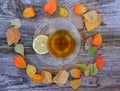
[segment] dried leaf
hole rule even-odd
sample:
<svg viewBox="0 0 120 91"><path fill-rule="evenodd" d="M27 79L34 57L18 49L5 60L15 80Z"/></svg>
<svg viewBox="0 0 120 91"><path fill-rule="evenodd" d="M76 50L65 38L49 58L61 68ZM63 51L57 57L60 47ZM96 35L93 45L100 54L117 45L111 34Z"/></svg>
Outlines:
<svg viewBox="0 0 120 91"><path fill-rule="evenodd" d="M11 20L10 19L10 24L16 28L16 29L20 28L22 24L21 23L20 19L16 18L15 18Z"/></svg>
<svg viewBox="0 0 120 91"><path fill-rule="evenodd" d="M79 32L83 32L83 28L79 28L78 30Z"/></svg>
<svg viewBox="0 0 120 91"><path fill-rule="evenodd" d="M87 10L87 8L82 4L77 4L75 5L73 10L75 14L81 15L85 13Z"/></svg>
<svg viewBox="0 0 120 91"><path fill-rule="evenodd" d="M97 46L93 46L88 52L89 55L95 55L97 53L98 47Z"/></svg>
<svg viewBox="0 0 120 91"><path fill-rule="evenodd" d="M12 28L8 29L8 31L6 33L7 40L9 40L9 42L17 44L21 37L21 33L18 29L14 28Z"/></svg>
<svg viewBox="0 0 120 91"><path fill-rule="evenodd" d="M102 44L102 37L100 33L99 33L95 35L93 39L93 45L100 47Z"/></svg>
<svg viewBox="0 0 120 91"><path fill-rule="evenodd" d="M85 45L85 50L89 50L92 46L92 37L90 37L86 40Z"/></svg>
<svg viewBox="0 0 120 91"><path fill-rule="evenodd" d="M85 33L83 32L81 32L81 38L84 42L87 38L87 37Z"/></svg>
<svg viewBox="0 0 120 91"><path fill-rule="evenodd" d="M87 20L84 18L86 28L88 32L90 32L94 30L95 28L99 27L100 23L101 25L102 19L102 17L99 13L99 16L97 20L93 23L91 23Z"/></svg>
<svg viewBox="0 0 120 91"><path fill-rule="evenodd" d="M35 9L31 6L26 8L25 9L23 12L23 14L22 14L24 18L31 18L35 16L36 14Z"/></svg>
<svg viewBox="0 0 120 91"><path fill-rule="evenodd" d="M29 77L32 78L33 78L34 74L35 76L36 71L36 67L34 65L28 64L27 65L26 72Z"/></svg>
<svg viewBox="0 0 120 91"><path fill-rule="evenodd" d="M8 46L12 45L14 43L12 42L11 42L8 38L7 40Z"/></svg>
<svg viewBox="0 0 120 91"><path fill-rule="evenodd" d="M68 17L68 13L69 13L67 9L63 7L60 7L60 16L64 17L64 18Z"/></svg>
<svg viewBox="0 0 120 91"><path fill-rule="evenodd" d="M50 1L46 3L44 7L44 11L51 15L54 14L57 8L57 4L56 0L50 0Z"/></svg>
<svg viewBox="0 0 120 91"><path fill-rule="evenodd" d="M89 11L83 15L86 20L91 23L93 23L97 21L99 16L99 14L94 10L90 10L92 11Z"/></svg>
<svg viewBox="0 0 120 91"><path fill-rule="evenodd" d="M32 78L34 82L34 83L38 83L42 80L42 76L39 74L34 74L33 78Z"/></svg>
<svg viewBox="0 0 120 91"><path fill-rule="evenodd" d="M53 82L55 82L58 86L62 87L67 81L69 76L69 73L68 72L64 70L60 70L57 75L53 78Z"/></svg>
<svg viewBox="0 0 120 91"><path fill-rule="evenodd" d="M23 57L19 55L14 58L14 63L16 67L21 68L26 68L26 63Z"/></svg>
<svg viewBox="0 0 120 91"><path fill-rule="evenodd" d="M70 72L71 76L75 78L80 78L81 76L81 71L78 69L71 69Z"/></svg>
<svg viewBox="0 0 120 91"><path fill-rule="evenodd" d="M41 74L42 78L42 82L46 84L50 84L54 81L52 81L52 76L51 72L46 71L42 71Z"/></svg>
<svg viewBox="0 0 120 91"><path fill-rule="evenodd" d="M85 64L77 64L77 65L80 69L82 71L86 71L87 69L87 65Z"/></svg>
<svg viewBox="0 0 120 91"><path fill-rule="evenodd" d="M24 55L24 46L21 44L16 44L14 49L16 53L18 53L22 55L23 57Z"/></svg>
<svg viewBox="0 0 120 91"><path fill-rule="evenodd" d="M81 79L74 79L76 80L71 80L70 83L70 85L74 90L79 88L81 84Z"/></svg>
<svg viewBox="0 0 120 91"><path fill-rule="evenodd" d="M104 57L100 56L99 55L96 59L96 64L98 69L100 70L104 67L105 61L104 62Z"/></svg>

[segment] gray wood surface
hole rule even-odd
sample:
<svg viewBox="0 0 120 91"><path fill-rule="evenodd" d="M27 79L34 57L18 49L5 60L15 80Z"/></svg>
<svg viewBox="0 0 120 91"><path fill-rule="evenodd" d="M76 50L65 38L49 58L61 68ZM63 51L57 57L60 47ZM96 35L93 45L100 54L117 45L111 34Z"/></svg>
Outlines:
<svg viewBox="0 0 120 91"><path fill-rule="evenodd" d="M0 91L72 91L72 89L69 85L69 80L65 86L61 88L56 86L55 84L47 85L41 83L37 84L34 84L31 79L27 76L24 69L19 69L14 66L13 62L13 58L17 55L14 51L13 46L9 47L7 44L5 36L6 31L10 28L10 24L9 23L10 19L17 17L21 19L22 23L22 27L20 29L22 33L22 38L20 42L20 43L24 44L25 48L25 58L28 64L29 63L33 64L37 67L38 73L42 70L48 70L52 72L52 73L56 73L58 70L63 69L69 70L71 68L75 66L75 63L90 63L94 62L96 54L95 56L90 56L84 51L84 47L82 46L78 55L76 59L72 62L62 67L53 67L41 62L37 57L35 53L32 48L32 43L35 30L34 24L35 24L40 20L47 17L49 18L58 17L58 13L57 11L55 15L51 16L45 14L42 9L44 5L44 1L46 0L34 0L36 2L34 2L34 6L37 12L38 12L36 17L32 19L25 19L21 16L21 12L25 6L26 8L28 4L29 5L33 5L33 4L31 4L33 0L28 0L24 0L26 2L22 2L23 0L0 0ZM120 91L120 0L56 0L60 3L59 4L67 7L71 10L72 10L72 6L77 3L82 3L86 5L89 9L95 9L100 12L103 16L103 22L105 23L98 28L92 33L87 33L85 29L85 32L89 35L94 35L98 30L102 34L104 39L102 48L99 50L97 54L102 54L105 58L105 66L96 76L90 77L86 77L82 76L83 81L82 79L81 87L77 90L80 91ZM75 16L71 14L68 19L69 20L75 24L77 28L83 28L83 25L79 23L81 19L79 16Z"/></svg>

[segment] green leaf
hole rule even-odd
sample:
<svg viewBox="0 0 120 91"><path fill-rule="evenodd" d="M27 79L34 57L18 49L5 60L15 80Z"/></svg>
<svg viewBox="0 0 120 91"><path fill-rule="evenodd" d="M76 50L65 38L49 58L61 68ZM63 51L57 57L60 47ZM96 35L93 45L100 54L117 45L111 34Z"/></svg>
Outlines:
<svg viewBox="0 0 120 91"><path fill-rule="evenodd" d="M92 76L97 74L98 73L98 69L97 68L96 63L94 64L89 64L87 65L87 69L88 70L84 71L84 75L87 76Z"/></svg>
<svg viewBox="0 0 120 91"><path fill-rule="evenodd" d="M95 55L98 49L98 47L97 46L93 46L88 52L89 55Z"/></svg>
<svg viewBox="0 0 120 91"><path fill-rule="evenodd" d="M93 65L94 64L88 64L87 67L87 69L84 73L85 76L90 76L92 71Z"/></svg>
<svg viewBox="0 0 120 91"><path fill-rule="evenodd" d="M98 72L98 70L96 64L97 63L93 64L93 70L91 76L92 74L92 76L97 74Z"/></svg>
<svg viewBox="0 0 120 91"><path fill-rule="evenodd" d="M87 71L84 71L84 75L87 76L91 75L89 74L89 70L85 70Z"/></svg>
<svg viewBox="0 0 120 91"><path fill-rule="evenodd" d="M77 65L80 69L82 71L86 71L87 69L87 65L85 64L77 64Z"/></svg>
<svg viewBox="0 0 120 91"><path fill-rule="evenodd" d="M66 8L60 7L60 16L64 17L64 18L68 17L68 10Z"/></svg>
<svg viewBox="0 0 120 91"><path fill-rule="evenodd" d="M92 76L93 72L93 68L94 64L90 64L89 67L89 75Z"/></svg>
<svg viewBox="0 0 120 91"><path fill-rule="evenodd" d="M11 41L7 39L7 42L9 46L13 44L13 42L11 42Z"/></svg>
<svg viewBox="0 0 120 91"><path fill-rule="evenodd" d="M14 47L15 52L21 54L23 57L24 55L24 46L21 44L16 44L15 49Z"/></svg>

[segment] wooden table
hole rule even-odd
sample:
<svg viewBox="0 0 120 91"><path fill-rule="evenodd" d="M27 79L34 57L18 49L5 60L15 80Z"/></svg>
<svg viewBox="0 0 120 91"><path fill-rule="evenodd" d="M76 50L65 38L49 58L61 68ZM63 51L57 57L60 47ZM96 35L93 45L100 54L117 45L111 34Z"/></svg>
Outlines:
<svg viewBox="0 0 120 91"><path fill-rule="evenodd" d="M32 0L25 0L26 2L25 6L24 5L21 0L0 0L0 91L48 91L72 91L72 89L69 85L69 80L65 86L63 87L57 87L55 84L47 85L41 83L37 84L34 84L30 78L26 74L24 69L19 69L14 66L13 62L13 58L17 55L14 51L14 46L8 46L6 40L5 34L6 32L10 27L9 21L13 18L17 17L21 19L22 23L22 28L21 26L20 30L22 33L22 38L20 42L21 43L25 46L25 59L27 63L34 64L37 68L38 73L42 70L48 70L54 73L58 72L58 70L63 69L69 70L71 68L75 66L75 63L80 63L82 62L87 63L91 63L95 61L96 54L95 56L90 56L84 51L84 47L82 46L78 55L76 59L72 62L62 67L53 67L41 62L36 55L32 48L33 37L35 30L34 26L33 26L37 21L42 19L46 17L46 16L50 18L56 17L58 12L54 15L53 16L49 16L44 13L42 9L44 5L44 0L35 0L34 5L35 8L37 12L38 12L36 17L32 19L24 19L24 18L20 16L21 12L23 9L26 5L30 4ZM105 66L96 76L90 77L86 77L82 76L82 80L81 87L77 90L80 91L120 91L120 0L64 0L58 0L59 4L60 3L64 6L67 4L67 7L71 9L74 4L79 3L79 2L84 4L90 9L95 9L100 12L103 16L103 20L104 24L103 24L93 32L88 34L86 30L85 29L85 33L88 35L93 35L97 32L101 32L101 35L102 33L104 39L102 48L99 50L97 54L102 54L105 58ZM78 28L82 28L81 21L76 21L81 16L77 16L73 18L72 17L67 19L70 20L74 23L78 23L76 24L75 24ZM67 3L65 3L65 1L67 1Z"/></svg>

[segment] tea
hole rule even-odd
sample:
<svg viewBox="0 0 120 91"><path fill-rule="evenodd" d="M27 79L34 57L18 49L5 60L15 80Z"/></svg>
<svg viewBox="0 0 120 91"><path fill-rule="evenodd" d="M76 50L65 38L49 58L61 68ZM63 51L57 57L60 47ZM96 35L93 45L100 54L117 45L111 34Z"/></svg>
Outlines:
<svg viewBox="0 0 120 91"><path fill-rule="evenodd" d="M47 42L48 46L47 44L49 52L55 57L58 58L65 58L69 56L73 53L74 53L75 49L76 49L76 45L77 45L76 41L73 37L68 31L64 30L59 30L57 31L51 35L50 36L48 39L48 44Z"/></svg>

